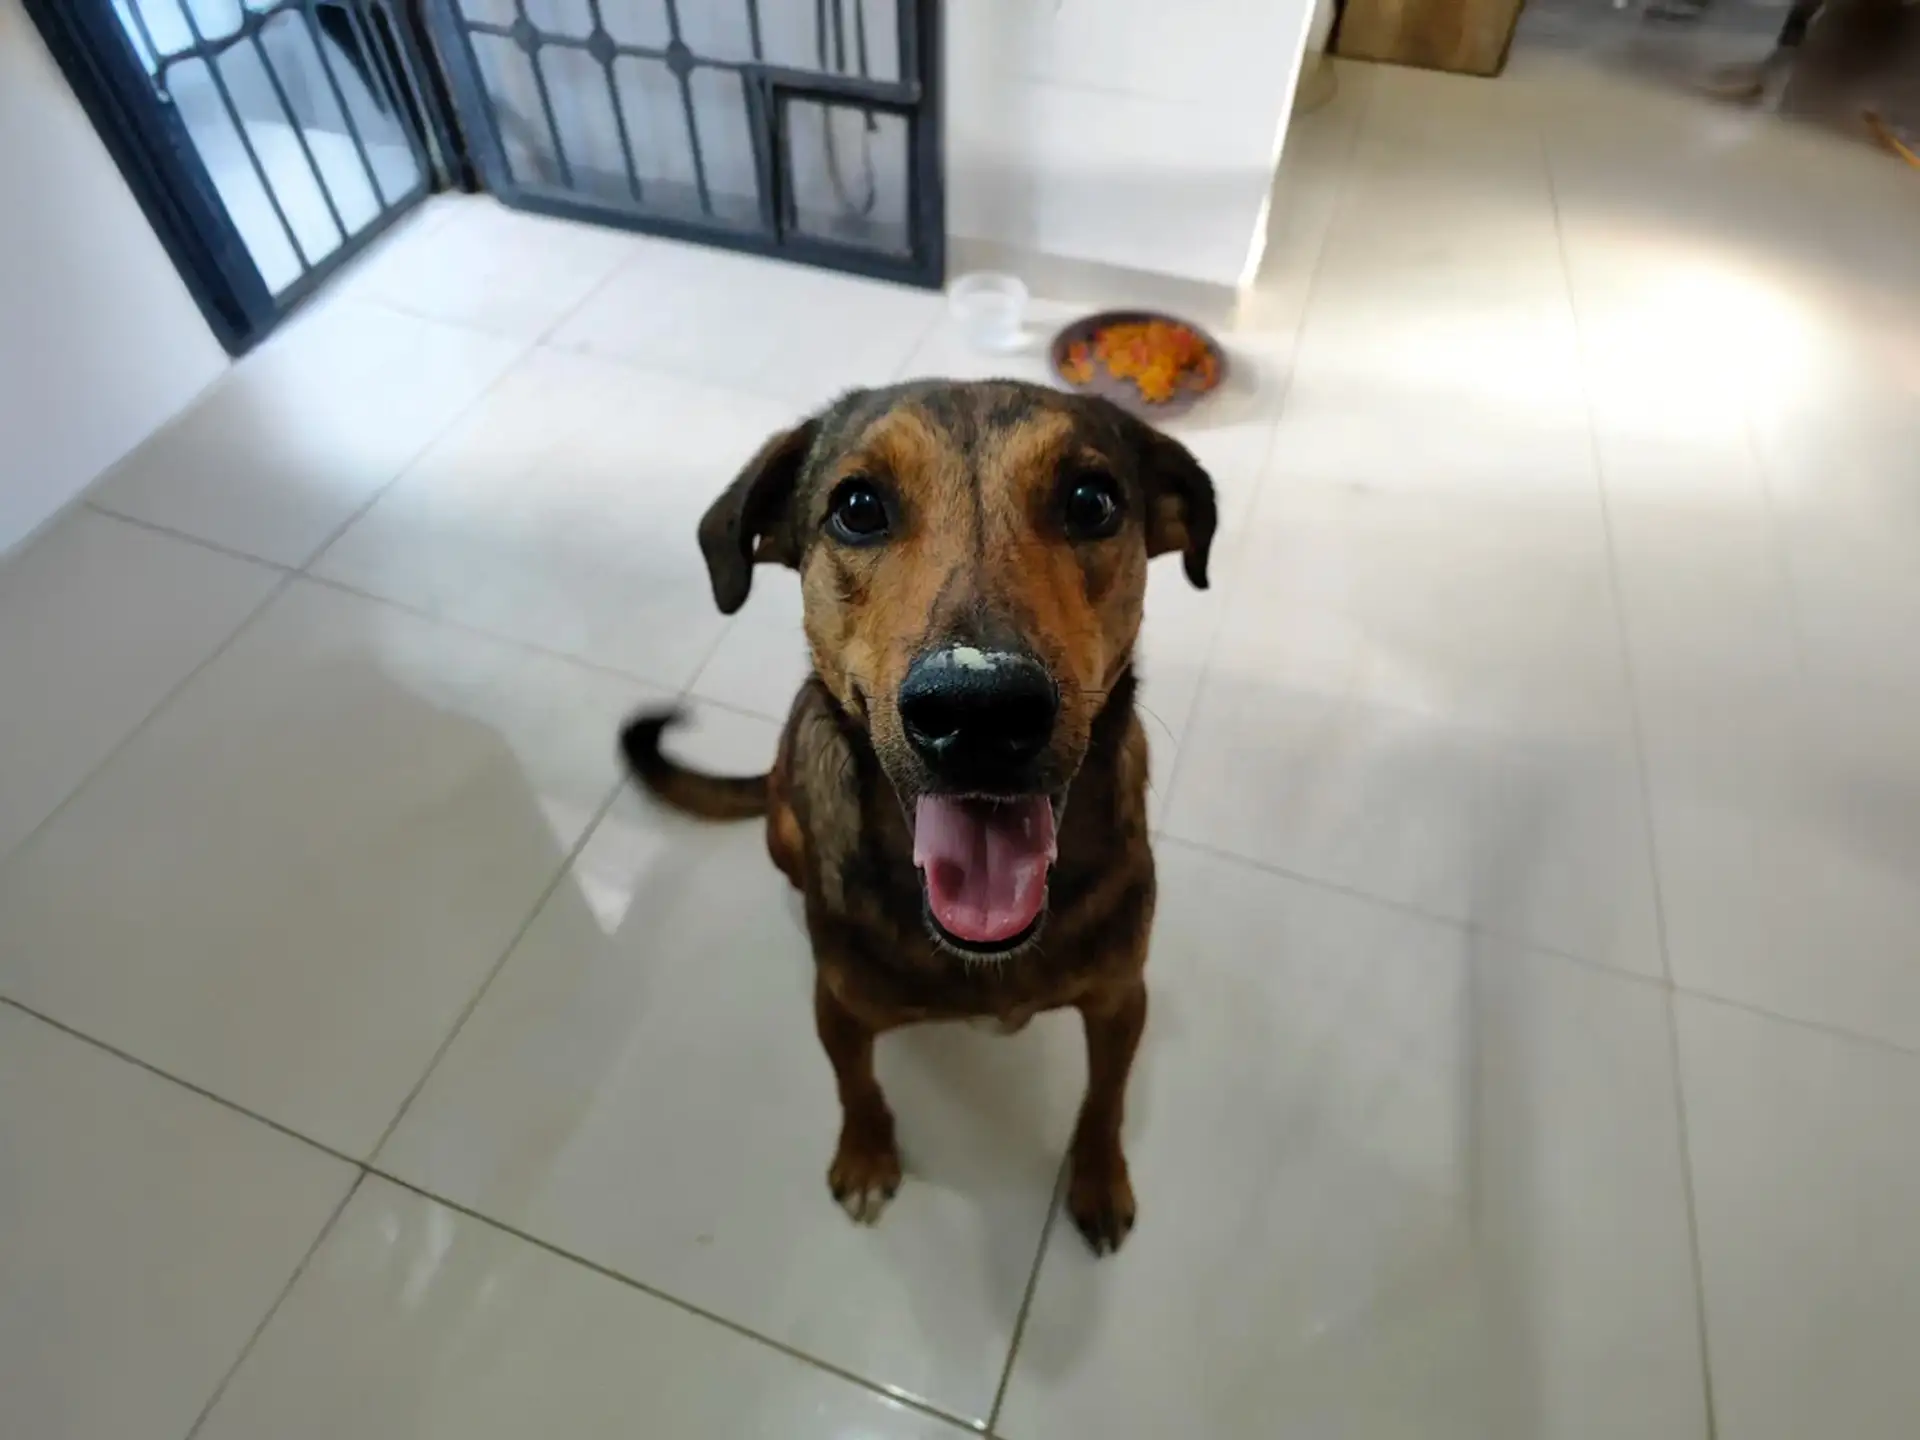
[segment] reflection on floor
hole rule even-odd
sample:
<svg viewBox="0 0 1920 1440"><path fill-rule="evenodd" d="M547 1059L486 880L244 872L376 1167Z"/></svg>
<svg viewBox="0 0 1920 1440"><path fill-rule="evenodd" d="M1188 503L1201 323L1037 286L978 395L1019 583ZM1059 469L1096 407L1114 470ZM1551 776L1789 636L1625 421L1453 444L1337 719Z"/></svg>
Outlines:
<svg viewBox="0 0 1920 1440"><path fill-rule="evenodd" d="M0 1337L10 1434L105 1437L872 1436L1288 1435L1905 1440L1920 1409L1920 964L1920 405L1920 184L1869 149L1527 55L1496 85L1354 68L1290 142L1264 274L1227 333L1234 390L1178 427L1219 482L1226 529L1211 593L1158 573L1142 648L1163 874L1152 1019L1128 1119L1143 1224L1119 1259L1095 1264L1054 1216L1054 1183L1082 1077L1077 1029L1049 1016L1015 1039L935 1029L882 1042L910 1182L878 1231L848 1226L821 1184L836 1110L807 1014L808 958L794 909L752 828L682 825L618 786L610 737L628 708L682 694L697 714L684 753L716 767L762 765L803 662L792 582L769 572L731 623L712 612L692 523L759 437L841 387L919 373L1041 372L968 352L937 297L447 201L430 207L0 575ZM1089 285L1038 306L1041 325L1110 296Z"/></svg>
<svg viewBox="0 0 1920 1440"><path fill-rule="evenodd" d="M1815 123L1867 144L1876 141L1862 114L1872 111L1900 136L1920 136L1920 9L1910 0L1821 0L1799 37L1778 48L1792 29L1789 4L1774 0L1665 0L1615 4L1611 0L1535 0L1525 9L1516 41L1523 54L1553 52L1651 81L1688 89Z"/></svg>

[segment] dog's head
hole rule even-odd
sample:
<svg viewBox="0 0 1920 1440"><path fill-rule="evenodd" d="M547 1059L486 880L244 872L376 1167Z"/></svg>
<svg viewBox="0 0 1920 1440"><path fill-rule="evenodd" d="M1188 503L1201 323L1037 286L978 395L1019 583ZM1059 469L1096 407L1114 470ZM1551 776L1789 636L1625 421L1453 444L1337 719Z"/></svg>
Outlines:
<svg viewBox="0 0 1920 1440"><path fill-rule="evenodd" d="M1204 588L1216 514L1211 480L1185 447L1108 403L1012 382L925 383L849 395L818 416L770 439L703 519L699 533L720 610L731 613L746 601L755 562L778 563L801 572L807 637L817 673L854 724L862 725L912 824L931 928L942 944L977 955L1006 956L1039 931L1057 816L1088 748L1093 722L1132 661L1150 556L1180 550L1191 582Z"/></svg>

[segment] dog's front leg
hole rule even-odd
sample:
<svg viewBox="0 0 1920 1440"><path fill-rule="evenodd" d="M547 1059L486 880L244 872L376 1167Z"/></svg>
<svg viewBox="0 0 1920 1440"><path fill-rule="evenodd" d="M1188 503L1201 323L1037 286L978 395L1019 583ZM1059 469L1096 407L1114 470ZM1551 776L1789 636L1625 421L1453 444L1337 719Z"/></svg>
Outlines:
<svg viewBox="0 0 1920 1440"><path fill-rule="evenodd" d="M1118 990L1105 990L1079 1004L1088 1050L1088 1087L1072 1142L1067 1205L1072 1220L1097 1256L1116 1252L1134 1226L1136 1206L1121 1140L1126 1084L1147 1018L1147 993L1144 981L1136 977Z"/></svg>
<svg viewBox="0 0 1920 1440"><path fill-rule="evenodd" d="M842 1129L828 1176L832 1196L857 1223L876 1223L901 1183L902 1169L894 1137L893 1118L873 1070L873 1046L877 1031L845 1006L821 978L816 980L815 1001L817 1031L834 1070L842 1114Z"/></svg>

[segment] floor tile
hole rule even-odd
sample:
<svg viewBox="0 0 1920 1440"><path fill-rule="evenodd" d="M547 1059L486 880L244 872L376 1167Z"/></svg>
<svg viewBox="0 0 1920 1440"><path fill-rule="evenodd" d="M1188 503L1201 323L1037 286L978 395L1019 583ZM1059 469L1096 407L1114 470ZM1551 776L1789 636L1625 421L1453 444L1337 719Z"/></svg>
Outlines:
<svg viewBox="0 0 1920 1440"><path fill-rule="evenodd" d="M1633 1435L1700 1440L1706 1429L1666 1001L1655 988L1478 940L1451 926L1422 921L1175 846L1162 846L1149 1027L1129 1098L1129 1152L1142 1218L1117 1260L1093 1261L1063 1224L1051 1236L997 1433L1007 1436L1278 1433L1528 1440Z"/></svg>
<svg viewBox="0 0 1920 1440"><path fill-rule="evenodd" d="M1496 268L1439 263L1395 269L1328 257L1319 266L1297 353L1296 372L1317 383L1375 387L1375 394L1479 401L1485 407L1504 399L1512 420L1534 420L1550 410L1558 419L1585 419L1578 330L1564 279L1558 271L1536 284L1516 285L1510 275Z"/></svg>
<svg viewBox="0 0 1920 1440"><path fill-rule="evenodd" d="M1059 330L1096 307L1053 299L1031 298L1025 312L1021 345L1009 351L983 349L972 342L962 325L944 310L920 338L901 370L903 379L932 378L963 380L1011 379L1056 386L1048 358L1049 345Z"/></svg>
<svg viewBox="0 0 1920 1440"><path fill-rule="evenodd" d="M709 1440L761 1434L817 1440L854 1435L880 1440L955 1440L967 1433L387 1182L374 1179L363 1185L213 1410L199 1440L314 1440L349 1435L369 1440L515 1440L531 1434L602 1436L648 1434Z"/></svg>
<svg viewBox="0 0 1920 1440"><path fill-rule="evenodd" d="M276 572L80 509L0 569L0 677L14 677L0 689L0 860L24 840L157 704L233 633L280 581Z"/></svg>
<svg viewBox="0 0 1920 1440"><path fill-rule="evenodd" d="M1908 516L1893 520L1800 511L1789 516L1782 542L1810 681L1889 689L1920 702L1920 648L1912 643L1920 625L1920 517Z"/></svg>
<svg viewBox="0 0 1920 1440"><path fill-rule="evenodd" d="M573 313L621 265L647 243L621 231L513 211L488 198L464 198L446 205L448 214L430 227L409 228L375 251L346 284L346 293L408 313L525 340L536 340Z"/></svg>
<svg viewBox="0 0 1920 1440"><path fill-rule="evenodd" d="M795 898L767 860L762 826L702 826L623 799L596 832L381 1154L388 1171L867 1379L971 1420L986 1417L1004 1362L1083 1080L1079 1030L1068 1015L1046 1016L1015 1038L938 1025L883 1038L880 1077L898 1117L908 1181L876 1230L854 1227L828 1197L823 1177L839 1123L831 1076L811 1025L811 961ZM736 772L764 767L774 746L774 726L714 712L674 746L690 759Z"/></svg>
<svg viewBox="0 0 1920 1440"><path fill-rule="evenodd" d="M1507 290L1560 292L1564 284L1558 229L1545 160L1537 139L1527 134L1489 134L1467 140L1435 130L1381 134L1368 117L1351 157L1339 207L1332 219L1322 259L1322 273L1396 275L1439 269L1454 273L1500 275Z"/></svg>
<svg viewBox="0 0 1920 1440"><path fill-rule="evenodd" d="M1642 687L1657 693L1668 683L1715 675L1734 688L1793 682L1801 666L1798 624L1779 525L1766 501L1708 500L1691 505L1677 489L1655 504L1610 495L1608 517L1620 601L1634 669Z"/></svg>
<svg viewBox="0 0 1920 1440"><path fill-rule="evenodd" d="M1911 739L1920 725L1920 705L1904 697L1838 687L1723 680L1705 671L1683 680L1641 683L1655 841L1673 977L1682 986L1913 1047L1920 1047L1920 973L1911 962L1920 914L1920 761Z"/></svg>
<svg viewBox="0 0 1920 1440"><path fill-rule="evenodd" d="M696 381L723 385L784 400L797 409L817 408L848 389L893 382L930 327L945 313L945 302L938 294L662 240L631 261L552 337L552 343Z"/></svg>
<svg viewBox="0 0 1920 1440"><path fill-rule="evenodd" d="M715 645L692 684L693 695L777 721L785 720L795 695L813 669L804 629L802 597L797 573L769 565L757 570L748 602Z"/></svg>
<svg viewBox="0 0 1920 1440"><path fill-rule="evenodd" d="M352 1168L15 1010L0 1004L0 1361L8 1433L40 1440L131 1440L185 1435L351 1185Z"/></svg>
<svg viewBox="0 0 1920 1440"><path fill-rule="evenodd" d="M523 347L516 342L412 317L342 297L325 301L235 368L185 415L126 459L96 489L92 498L104 508L278 563L300 566L505 371Z"/></svg>
<svg viewBox="0 0 1920 1440"><path fill-rule="evenodd" d="M92 783L0 871L0 992L348 1154L371 1148L613 788L615 724L642 696L639 687L304 582L287 592L108 763Z"/></svg>
<svg viewBox="0 0 1920 1440"><path fill-rule="evenodd" d="M785 404L689 384L588 357L542 350L532 354L370 509L315 563L314 574L494 633L618 669L677 691L693 677L724 631L695 535L699 519L765 439L797 418Z"/></svg>
<svg viewBox="0 0 1920 1440"><path fill-rule="evenodd" d="M1418 382L1394 388L1386 380L1322 379L1336 364L1316 361L1298 377L1274 438L1271 472L1282 481L1360 486L1374 491L1470 501L1562 499L1592 503L1598 496L1593 440L1583 407L1563 396L1548 403L1518 406L1498 385ZM1438 353L1431 360L1409 359L1408 365L1445 364Z"/></svg>
<svg viewBox="0 0 1920 1440"><path fill-rule="evenodd" d="M1244 580L1230 595L1165 806L1168 833L1300 874L1643 974L1662 973L1652 879L1633 730L1597 517L1583 507L1478 505L1306 486L1269 492L1250 540Z"/></svg>
<svg viewBox="0 0 1920 1440"><path fill-rule="evenodd" d="M1796 1440L1815 1433L1884 1440L1910 1436L1920 1408L1920 1377L1912 1361L1920 1327L1920 1252L1914 1247L1912 1218L1920 1206L1920 1164L1911 1141L1920 1123L1920 1059L1717 1005L1681 998L1680 1036L1718 1433L1729 1440Z"/></svg>
<svg viewBox="0 0 1920 1440"><path fill-rule="evenodd" d="M1283 447L1247 535L1249 581L1232 595L1219 661L1222 672L1252 672L1266 683L1330 697L1346 696L1523 735L1543 730L1619 733L1628 717L1624 662L1609 573L1606 531L1596 496L1544 497L1514 503L1395 493L1368 486L1304 484L1292 479Z"/></svg>
<svg viewBox="0 0 1920 1440"><path fill-rule="evenodd" d="M1663 973L1646 829L1630 744L1583 737L1508 739L1394 708L1293 696L1224 673L1209 675L1166 806L1166 832L1383 900L1532 941L1581 958L1651 977Z"/></svg>

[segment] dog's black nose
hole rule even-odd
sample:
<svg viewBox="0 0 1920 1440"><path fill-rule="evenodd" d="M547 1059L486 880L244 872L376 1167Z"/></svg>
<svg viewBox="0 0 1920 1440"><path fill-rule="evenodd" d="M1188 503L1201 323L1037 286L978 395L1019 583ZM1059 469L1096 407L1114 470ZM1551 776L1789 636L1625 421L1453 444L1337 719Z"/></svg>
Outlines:
<svg viewBox="0 0 1920 1440"><path fill-rule="evenodd" d="M1051 738L1059 704L1058 690L1046 669L1029 656L959 645L923 653L911 666L898 694L898 708L908 741L926 764L956 785L977 784L984 788L1018 783L1027 767L1042 753Z"/></svg>

